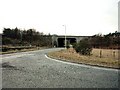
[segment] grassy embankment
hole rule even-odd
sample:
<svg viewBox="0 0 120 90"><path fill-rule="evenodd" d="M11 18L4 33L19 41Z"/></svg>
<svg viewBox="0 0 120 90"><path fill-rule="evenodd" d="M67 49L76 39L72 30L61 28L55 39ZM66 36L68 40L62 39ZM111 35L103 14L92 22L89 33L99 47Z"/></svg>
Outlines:
<svg viewBox="0 0 120 90"><path fill-rule="evenodd" d="M92 50L92 54L91 56L87 56L81 55L75 52L74 49L70 49L66 50L63 50L55 52L48 53L48 56L52 58L59 59L71 62L85 64L99 66L106 67L115 68L119 68L120 62L118 62L119 57L118 53L119 55L120 50L105 49L102 49L102 56L100 59L99 52L100 54L100 49L94 49Z"/></svg>
<svg viewBox="0 0 120 90"><path fill-rule="evenodd" d="M44 49L48 47L39 47L31 46L33 47L27 46L14 46L16 47L12 46L1 46L0 49L0 54L7 54L20 52L24 52L37 50Z"/></svg>

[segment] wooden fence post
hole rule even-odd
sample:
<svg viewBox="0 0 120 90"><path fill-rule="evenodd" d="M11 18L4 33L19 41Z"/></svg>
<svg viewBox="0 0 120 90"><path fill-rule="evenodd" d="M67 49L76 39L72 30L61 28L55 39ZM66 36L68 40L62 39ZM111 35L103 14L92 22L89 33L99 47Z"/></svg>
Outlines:
<svg viewBox="0 0 120 90"><path fill-rule="evenodd" d="M100 50L100 59L102 56L102 50Z"/></svg>
<svg viewBox="0 0 120 90"><path fill-rule="evenodd" d="M115 59L115 51L113 51L113 56Z"/></svg>

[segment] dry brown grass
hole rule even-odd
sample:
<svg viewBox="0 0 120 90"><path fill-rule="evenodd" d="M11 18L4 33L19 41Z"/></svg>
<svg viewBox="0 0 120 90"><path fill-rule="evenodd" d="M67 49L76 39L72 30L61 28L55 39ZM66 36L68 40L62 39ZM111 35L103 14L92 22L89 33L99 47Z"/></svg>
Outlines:
<svg viewBox="0 0 120 90"><path fill-rule="evenodd" d="M63 50L55 52L48 53L48 57L49 56L53 58L60 59L72 62L79 63L87 64L100 66L107 67L115 68L119 68L120 62L118 62L118 58L117 56L118 54L116 49L115 53L116 51L116 56L114 57L112 57L111 52L113 51L109 50L106 50L102 49L103 53L102 58L99 57L99 51L101 50L97 49L93 49L92 54L94 55L88 56L84 56L77 53L72 49L68 49L70 50Z"/></svg>
<svg viewBox="0 0 120 90"><path fill-rule="evenodd" d="M92 52L93 56L100 57L100 50L102 50L102 58L111 58L116 60L117 59L118 61L119 57L118 59L118 53L120 50L110 49L93 49Z"/></svg>

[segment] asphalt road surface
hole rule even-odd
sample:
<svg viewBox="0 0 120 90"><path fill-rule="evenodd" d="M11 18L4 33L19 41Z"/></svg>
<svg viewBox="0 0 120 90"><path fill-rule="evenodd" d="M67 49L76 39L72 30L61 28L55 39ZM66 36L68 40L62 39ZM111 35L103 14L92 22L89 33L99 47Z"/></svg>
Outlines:
<svg viewBox="0 0 120 90"><path fill-rule="evenodd" d="M61 49L59 48L57 49L47 49L34 51L18 53L2 55L2 88L118 88L118 70L116 69L112 69L100 68L89 66L77 64L68 63L60 62L57 60L51 59L46 57L45 54L52 51L59 50Z"/></svg>

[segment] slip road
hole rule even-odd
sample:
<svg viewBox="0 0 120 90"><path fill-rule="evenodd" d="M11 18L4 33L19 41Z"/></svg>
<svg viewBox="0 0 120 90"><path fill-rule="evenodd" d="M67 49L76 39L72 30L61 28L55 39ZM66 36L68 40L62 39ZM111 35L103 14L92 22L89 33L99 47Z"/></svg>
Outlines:
<svg viewBox="0 0 120 90"><path fill-rule="evenodd" d="M53 48L51 49L47 49L34 51L17 53L11 54L2 55L2 88L118 88L118 71L119 70L115 69L95 68L78 64L64 63L57 60L51 59L46 57L45 54L52 51L60 50L60 48L57 49Z"/></svg>

